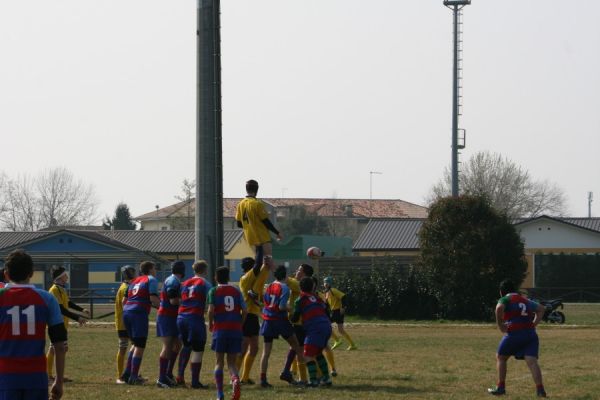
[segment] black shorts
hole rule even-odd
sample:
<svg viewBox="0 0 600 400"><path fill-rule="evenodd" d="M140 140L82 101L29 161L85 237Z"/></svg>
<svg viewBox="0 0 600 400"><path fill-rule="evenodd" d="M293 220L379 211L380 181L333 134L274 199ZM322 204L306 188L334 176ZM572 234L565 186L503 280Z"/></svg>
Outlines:
<svg viewBox="0 0 600 400"><path fill-rule="evenodd" d="M117 333L119 338L129 338L127 331L128 330L118 330Z"/></svg>
<svg viewBox="0 0 600 400"><path fill-rule="evenodd" d="M293 325L296 337L297 337L298 342L301 346L305 343L304 342L306 336L305 331L303 327L303 325Z"/></svg>
<svg viewBox="0 0 600 400"><path fill-rule="evenodd" d="M257 315L252 313L248 313L246 317L245 321L243 325L243 336L246 337L258 336L260 328L259 320Z"/></svg>
<svg viewBox="0 0 600 400"><path fill-rule="evenodd" d="M331 321L335 323L342 324L344 323L344 314L341 313L339 309L332 311Z"/></svg>

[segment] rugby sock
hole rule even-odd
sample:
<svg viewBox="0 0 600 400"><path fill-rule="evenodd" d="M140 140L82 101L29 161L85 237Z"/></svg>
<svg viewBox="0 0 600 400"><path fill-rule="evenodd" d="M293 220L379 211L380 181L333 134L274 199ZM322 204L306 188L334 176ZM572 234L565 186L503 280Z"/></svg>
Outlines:
<svg viewBox="0 0 600 400"><path fill-rule="evenodd" d="M132 367L133 351L130 351L128 355L126 366L124 373L124 375L130 375L131 373Z"/></svg>
<svg viewBox="0 0 600 400"><path fill-rule="evenodd" d="M174 367L176 363L178 354L177 352L172 352L172 356L173 357L169 358L169 361L167 369L167 376L171 378L173 378L173 373Z"/></svg>
<svg viewBox="0 0 600 400"><path fill-rule="evenodd" d="M327 361L323 355L320 355L316 357L316 361L320 370L322 374L323 378L328 379L329 377L329 373Z"/></svg>
<svg viewBox="0 0 600 400"><path fill-rule="evenodd" d="M117 354L116 360L117 364L117 377L120 378L123 374L124 370L125 352L119 351Z"/></svg>
<svg viewBox="0 0 600 400"><path fill-rule="evenodd" d="M334 355L333 351L329 348L325 348L324 351L324 355L328 363L331 370L335 370L336 369Z"/></svg>
<svg viewBox="0 0 600 400"><path fill-rule="evenodd" d="M223 386L223 370L221 369L215 369L214 373L217 391L217 397L220 399L224 397Z"/></svg>
<svg viewBox="0 0 600 400"><path fill-rule="evenodd" d="M142 358L133 356L132 358L130 379L137 380L142 360Z"/></svg>
<svg viewBox="0 0 600 400"><path fill-rule="evenodd" d="M296 356L296 352L293 350L289 350L287 356L283 371L285 372L290 371L291 368L293 363Z"/></svg>
<svg viewBox="0 0 600 400"><path fill-rule="evenodd" d="M239 371L242 366L243 362L245 358L243 354L241 354L241 353L237 355L236 360L236 367L238 370ZM246 354L248 354L247 352Z"/></svg>
<svg viewBox="0 0 600 400"><path fill-rule="evenodd" d="M247 381L249 378L250 372L252 368L253 363L256 357L252 355L248 352L244 358L242 376L242 381Z"/></svg>
<svg viewBox="0 0 600 400"><path fill-rule="evenodd" d="M354 347L355 345L349 334L346 332L344 332L343 336L347 341L350 345Z"/></svg>
<svg viewBox="0 0 600 400"><path fill-rule="evenodd" d="M52 351L48 351L47 356L47 370L48 376L53 376L54 358L54 352Z"/></svg>
<svg viewBox="0 0 600 400"><path fill-rule="evenodd" d="M200 362L193 362L189 365L191 365L191 375L192 379L191 382L192 386L197 385L200 383L200 378L199 380L202 363Z"/></svg>
<svg viewBox="0 0 600 400"><path fill-rule="evenodd" d="M545 392L544 385L542 384L538 384L540 385L536 385L536 389L538 393L543 392Z"/></svg>
<svg viewBox="0 0 600 400"><path fill-rule="evenodd" d="M310 378L311 383L312 382L315 382L317 379L317 365L315 361L310 361L306 363L306 364Z"/></svg>
<svg viewBox="0 0 600 400"><path fill-rule="evenodd" d="M169 359L161 357L159 357L159 379L162 383L166 381L166 377L169 361Z"/></svg>
<svg viewBox="0 0 600 400"><path fill-rule="evenodd" d="M497 388L500 389L505 389L505 381L499 381L497 384Z"/></svg>
<svg viewBox="0 0 600 400"><path fill-rule="evenodd" d="M300 380L304 382L308 382L308 376L307 365L306 363L297 361L297 367L299 372L300 378Z"/></svg>
<svg viewBox="0 0 600 400"><path fill-rule="evenodd" d="M178 377L180 378L184 378L185 370L187 366L190 357L191 351L191 347L183 347L179 355L178 372Z"/></svg>
<svg viewBox="0 0 600 400"><path fill-rule="evenodd" d="M266 373L261 372L260 377L261 382L267 382Z"/></svg>

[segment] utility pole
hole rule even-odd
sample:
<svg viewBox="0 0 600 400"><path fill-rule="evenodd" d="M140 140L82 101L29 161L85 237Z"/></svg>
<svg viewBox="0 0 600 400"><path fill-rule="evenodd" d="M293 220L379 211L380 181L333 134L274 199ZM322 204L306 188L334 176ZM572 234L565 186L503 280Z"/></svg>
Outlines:
<svg viewBox="0 0 600 400"><path fill-rule="evenodd" d="M588 192L588 218L591 218L592 216L591 210L593 199L593 192L589 191L591 192Z"/></svg>
<svg viewBox="0 0 600 400"><path fill-rule="evenodd" d="M471 0L444 0L443 4L453 11L454 28L453 37L454 46L453 67L453 94L452 119L452 196L456 198L459 194L459 177L458 166L459 162L458 158L459 154L458 150L465 148L465 142L466 132L462 130L463 135L462 140L462 144L459 135L459 117L461 114L461 88L460 84L462 79L462 37L461 39L462 28L461 11L464 6L471 4Z"/></svg>
<svg viewBox="0 0 600 400"><path fill-rule="evenodd" d="M195 207L195 259L205 259L209 265L209 279L213 280L216 268L224 264L223 241L223 206L222 183L222 140L221 107L221 64L220 41L220 0L197 0L197 109L196 140L196 192Z"/></svg>

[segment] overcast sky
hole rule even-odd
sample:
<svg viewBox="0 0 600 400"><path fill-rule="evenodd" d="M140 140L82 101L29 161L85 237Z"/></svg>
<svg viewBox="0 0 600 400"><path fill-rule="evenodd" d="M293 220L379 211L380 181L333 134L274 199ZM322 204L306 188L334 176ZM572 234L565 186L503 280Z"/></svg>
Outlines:
<svg viewBox="0 0 600 400"><path fill-rule="evenodd" d="M262 185L258 196L369 198L370 171L380 171L372 180L373 198L401 199L422 205L431 186L440 178L451 157L452 13L438 0L222 0L223 153L225 198L244 196L244 182L253 177ZM95 187L100 203L99 217L113 213L118 202L125 201L135 216L175 202L184 178L195 178L196 0L1 0L0 5L0 170L12 177L25 173L34 175L45 168L64 166ZM482 149L500 153L528 170L535 179L546 179L563 188L568 198L568 214L587 217L587 192L596 192L592 215L600 216L600 3L596 0L561 1L555 0L475 0L464 11L464 115L460 125L467 130L467 146L461 156L464 160Z"/></svg>

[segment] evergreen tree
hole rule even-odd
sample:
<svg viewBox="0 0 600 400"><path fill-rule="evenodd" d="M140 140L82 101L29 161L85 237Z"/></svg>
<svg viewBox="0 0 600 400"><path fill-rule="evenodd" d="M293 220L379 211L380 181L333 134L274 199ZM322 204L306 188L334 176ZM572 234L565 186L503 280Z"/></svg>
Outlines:
<svg viewBox="0 0 600 400"><path fill-rule="evenodd" d="M104 229L107 230L113 229L118 230L136 230L136 225L131 216L128 206L124 203L119 203L116 208L114 216L111 219L107 216L102 224Z"/></svg>

